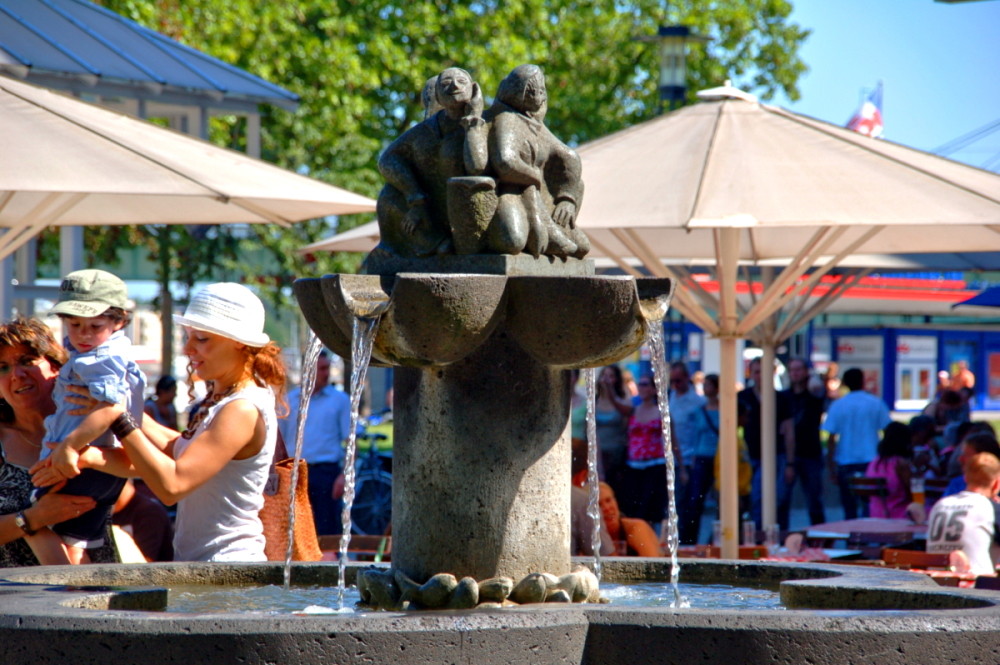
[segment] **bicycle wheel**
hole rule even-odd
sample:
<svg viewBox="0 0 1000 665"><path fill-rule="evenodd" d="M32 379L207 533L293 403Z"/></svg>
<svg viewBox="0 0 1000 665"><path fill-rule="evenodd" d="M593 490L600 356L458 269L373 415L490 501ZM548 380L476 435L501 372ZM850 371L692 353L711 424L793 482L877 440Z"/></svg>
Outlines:
<svg viewBox="0 0 1000 665"><path fill-rule="evenodd" d="M356 482L355 497L352 508L352 532L359 535L382 535L391 523L392 498L392 475L383 471L373 471L367 470L358 475Z"/></svg>

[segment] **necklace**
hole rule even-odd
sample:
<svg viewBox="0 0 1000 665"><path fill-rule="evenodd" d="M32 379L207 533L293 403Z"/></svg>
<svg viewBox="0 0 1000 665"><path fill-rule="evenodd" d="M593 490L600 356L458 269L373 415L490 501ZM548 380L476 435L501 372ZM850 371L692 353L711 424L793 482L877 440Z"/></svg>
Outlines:
<svg viewBox="0 0 1000 665"><path fill-rule="evenodd" d="M213 391L200 402L181 435L184 439L192 439L198 427L205 418L211 408L235 392L238 384L234 384L221 393L215 393L213 384Z"/></svg>
<svg viewBox="0 0 1000 665"><path fill-rule="evenodd" d="M39 449L41 448L41 444L32 441L22 432L18 429L11 427L10 430L16 433L21 440L25 443L34 448Z"/></svg>

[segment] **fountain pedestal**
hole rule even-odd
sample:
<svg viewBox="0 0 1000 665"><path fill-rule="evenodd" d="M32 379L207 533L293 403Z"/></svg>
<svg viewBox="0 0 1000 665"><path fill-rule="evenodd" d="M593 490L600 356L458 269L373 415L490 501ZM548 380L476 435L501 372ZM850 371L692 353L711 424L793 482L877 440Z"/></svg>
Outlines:
<svg viewBox="0 0 1000 665"><path fill-rule="evenodd" d="M372 363L394 366L393 569L420 585L441 572L482 581L507 576L516 583L534 572L563 576L570 572L570 500L569 385L566 369L602 366L632 354L644 341L647 321L662 321L673 286L670 280L594 275L592 261L567 261L577 276L553 276L551 258L485 257L479 273L446 273L438 259L408 260L418 272L372 275L336 275L296 281L294 290L309 325L332 351L349 358L354 317L380 316L372 345ZM477 257L463 257L473 268ZM502 268L514 274L496 274Z"/></svg>
<svg viewBox="0 0 1000 665"><path fill-rule="evenodd" d="M569 573L570 564L570 447L567 426L570 405L565 372L538 363L501 330L470 355L447 366L420 369L400 368L394 372L393 566L415 580L424 580L443 571L480 580L500 575L519 580L532 572Z"/></svg>

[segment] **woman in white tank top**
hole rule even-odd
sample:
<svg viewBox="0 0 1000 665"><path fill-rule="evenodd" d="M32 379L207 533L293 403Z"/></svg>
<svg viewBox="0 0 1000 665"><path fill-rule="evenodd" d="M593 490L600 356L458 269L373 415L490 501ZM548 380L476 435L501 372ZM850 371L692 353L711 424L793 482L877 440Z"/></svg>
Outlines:
<svg viewBox="0 0 1000 665"><path fill-rule="evenodd" d="M186 329L184 352L189 358L189 370L205 381L209 394L195 406L186 430L181 434L145 417L140 428L120 406L109 407L120 413L111 429L123 445L128 457L91 449L81 455L81 465L120 475L139 475L166 505L178 504L174 543L176 561L265 561L263 528L258 516L277 438L276 401L284 409L285 373L279 349L264 332L264 309L260 300L247 288L237 283L217 283L204 288L192 300L182 317L175 315L174 320Z"/></svg>

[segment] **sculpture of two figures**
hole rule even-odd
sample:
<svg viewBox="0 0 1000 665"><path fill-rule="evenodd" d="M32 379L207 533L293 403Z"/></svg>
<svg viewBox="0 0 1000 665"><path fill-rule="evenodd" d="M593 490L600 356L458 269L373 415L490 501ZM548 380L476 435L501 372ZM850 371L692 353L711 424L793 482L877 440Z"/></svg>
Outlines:
<svg viewBox="0 0 1000 665"><path fill-rule="evenodd" d="M453 254L502 254L584 258L591 246L585 234L574 225L583 194L579 156L553 135L543 123L548 101L542 69L530 64L517 67L500 83L494 103L483 114L483 93L466 70L449 68L427 82L423 98L428 117L393 141L380 158L379 168L387 183L378 197L377 213L382 241L373 253L407 257L425 257Z"/></svg>

